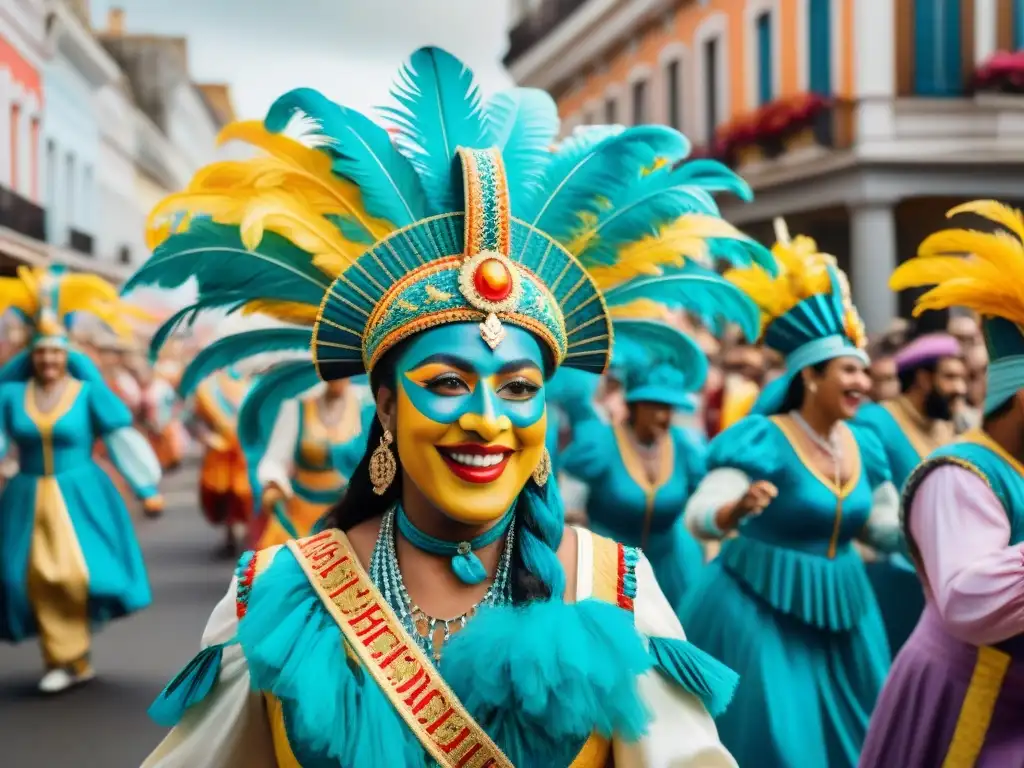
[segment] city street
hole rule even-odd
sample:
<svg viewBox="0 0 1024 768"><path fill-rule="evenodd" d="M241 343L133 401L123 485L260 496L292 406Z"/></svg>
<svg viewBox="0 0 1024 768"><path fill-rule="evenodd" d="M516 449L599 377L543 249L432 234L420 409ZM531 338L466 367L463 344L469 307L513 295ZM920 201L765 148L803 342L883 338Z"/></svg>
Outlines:
<svg viewBox="0 0 1024 768"><path fill-rule="evenodd" d="M215 560L214 553L220 542L196 510L196 469L187 467L165 482L166 515L158 521L139 520L137 524L154 592L154 604L146 611L108 626L95 637L94 662L99 677L88 685L55 698L44 698L35 692L41 669L38 646L31 642L18 646L0 645L0 764L7 768L136 768L162 737L162 730L148 719L145 711L159 690L196 651L207 615L226 589L233 567L231 562Z"/></svg>

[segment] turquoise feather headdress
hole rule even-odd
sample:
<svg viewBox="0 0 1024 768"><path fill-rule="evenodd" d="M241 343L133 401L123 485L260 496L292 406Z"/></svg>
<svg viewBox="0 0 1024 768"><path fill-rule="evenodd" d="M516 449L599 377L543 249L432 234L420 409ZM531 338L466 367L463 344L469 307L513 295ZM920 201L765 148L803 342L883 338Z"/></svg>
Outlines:
<svg viewBox="0 0 1024 768"><path fill-rule="evenodd" d="M773 269L772 255L722 220L711 194L725 190L749 198L748 186L725 167L706 159L684 163L690 145L680 133L665 127L599 128L577 133L552 149L558 130L557 108L546 93L526 88L501 93L483 105L469 69L442 49L426 48L414 53L393 92L398 105L383 111L399 132L395 142L384 127L312 90L299 88L276 100L264 122L228 125L222 138L245 140L268 152L263 158L217 163L200 171L186 191L165 200L152 214L149 231L154 254L126 285L177 286L194 276L199 299L170 320L153 341L156 349L174 327L211 308L266 313L294 324L293 333L275 335L272 343L311 347L318 376L326 380L368 373L392 347L421 330L452 322L477 322L487 343L500 344L504 323L524 327L545 342L554 363L599 372L608 364L613 332L608 307L641 298L653 298L751 325L756 312L740 291L709 270L696 274L697 265L711 266L716 258ZM281 134L296 114L311 119L316 127L310 146ZM254 335L236 349L257 348L262 342Z"/></svg>

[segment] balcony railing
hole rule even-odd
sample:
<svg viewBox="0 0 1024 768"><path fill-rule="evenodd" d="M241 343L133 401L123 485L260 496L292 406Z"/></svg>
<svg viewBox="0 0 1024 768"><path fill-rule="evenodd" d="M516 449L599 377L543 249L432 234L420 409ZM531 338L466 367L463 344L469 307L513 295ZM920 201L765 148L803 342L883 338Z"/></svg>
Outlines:
<svg viewBox="0 0 1024 768"><path fill-rule="evenodd" d="M589 0L542 0L540 6L511 29L509 36L509 48L502 60L507 67L520 58Z"/></svg>
<svg viewBox="0 0 1024 768"><path fill-rule="evenodd" d="M19 195L6 187L0 186L0 226L6 227L22 235L41 241L45 240L46 215L44 209Z"/></svg>
<svg viewBox="0 0 1024 768"><path fill-rule="evenodd" d="M69 231L69 245L71 249L80 253L91 256L94 252L94 238L90 235L76 229L72 228Z"/></svg>

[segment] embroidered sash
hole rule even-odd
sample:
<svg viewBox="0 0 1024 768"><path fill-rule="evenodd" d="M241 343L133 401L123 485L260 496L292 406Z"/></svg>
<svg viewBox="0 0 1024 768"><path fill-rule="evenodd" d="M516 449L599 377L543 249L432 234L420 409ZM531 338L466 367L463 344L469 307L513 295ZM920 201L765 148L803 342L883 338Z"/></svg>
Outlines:
<svg viewBox="0 0 1024 768"><path fill-rule="evenodd" d="M514 768L511 762L469 714L413 639L408 634L356 558L345 535L337 530L328 530L311 537L288 543L310 582L317 590L327 610L342 631L349 648L376 682L425 749L444 768Z"/></svg>

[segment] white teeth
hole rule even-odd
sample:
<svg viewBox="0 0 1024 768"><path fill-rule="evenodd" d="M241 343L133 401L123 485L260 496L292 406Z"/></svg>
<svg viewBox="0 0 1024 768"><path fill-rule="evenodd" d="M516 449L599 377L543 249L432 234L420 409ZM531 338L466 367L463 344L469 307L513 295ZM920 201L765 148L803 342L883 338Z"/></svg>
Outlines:
<svg viewBox="0 0 1024 768"><path fill-rule="evenodd" d="M491 467L500 464L505 458L504 454L468 454L452 453L448 455L450 459L459 464L476 467Z"/></svg>

